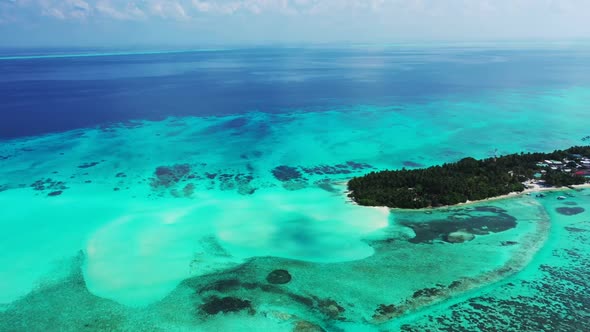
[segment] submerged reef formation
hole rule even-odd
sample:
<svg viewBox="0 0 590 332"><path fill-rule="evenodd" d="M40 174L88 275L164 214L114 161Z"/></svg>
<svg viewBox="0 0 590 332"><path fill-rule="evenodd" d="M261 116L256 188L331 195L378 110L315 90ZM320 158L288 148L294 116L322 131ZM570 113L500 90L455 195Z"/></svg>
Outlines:
<svg viewBox="0 0 590 332"><path fill-rule="evenodd" d="M560 207L556 208L556 210L559 214L570 216L580 214L586 211L585 210L585 209L581 207Z"/></svg>
<svg viewBox="0 0 590 332"><path fill-rule="evenodd" d="M587 272L590 268L590 256L586 250L590 239L588 235L590 229L587 224L584 229L565 227L566 231L579 235L571 239L577 250L565 249L555 249L547 259L551 263L539 265L535 273L539 276L535 278L520 278L496 287L493 291L489 291L453 305L447 310L422 317L415 322L404 324L399 328L405 332L414 332L430 330L451 331L459 330L480 331L569 331L573 332L590 330L590 291L590 276Z"/></svg>
<svg viewBox="0 0 590 332"><path fill-rule="evenodd" d="M223 191L236 191L242 195L252 195L258 188L251 183L255 180L254 174L250 173L233 172L229 170L223 171L205 171L197 169L207 166L203 164L194 166L187 164L177 164L170 166L158 166L154 172L154 176L148 180L152 190L157 193L162 194L168 192L171 196L179 198L189 198L193 196L199 188L209 190L217 188ZM126 177L125 173L120 173L115 177Z"/></svg>
<svg viewBox="0 0 590 332"><path fill-rule="evenodd" d="M308 179L304 177L301 171L296 167L282 165L276 167L271 171L274 177L282 183L284 188L288 190L296 190L301 189L307 187L307 183Z"/></svg>
<svg viewBox="0 0 590 332"><path fill-rule="evenodd" d="M292 278L289 272L286 270L278 269L280 270L275 270L268 274L267 278L266 279L269 283L274 284L285 284L290 282Z"/></svg>
<svg viewBox="0 0 590 332"><path fill-rule="evenodd" d="M192 196L195 190L195 185L192 183L186 183L181 186L181 183L196 179L196 175L191 173L192 170L190 164L178 164L170 166L160 166L155 169L154 176L150 180L150 187L156 192L162 192L169 191L173 197L185 197L187 198ZM127 176L123 173L119 173L115 176L121 178Z"/></svg>
<svg viewBox="0 0 590 332"><path fill-rule="evenodd" d="M331 175L350 174L359 171L369 169L373 169L373 167L366 163L361 163L352 161L348 161L341 164L337 164L333 166L325 165L320 165L312 167L301 167L301 170L305 173L309 175Z"/></svg>
<svg viewBox="0 0 590 332"><path fill-rule="evenodd" d="M398 223L410 228L415 232L416 236L408 241L412 243L432 243L436 240L441 240L450 243L461 243L473 240L477 234L478 236L501 232L514 228L518 222L515 217L507 213L507 211L493 207L482 206L472 208L468 208L451 214L445 219L439 220L430 220L426 222L421 222L409 221L401 219Z"/></svg>
<svg viewBox="0 0 590 332"><path fill-rule="evenodd" d="M201 307L204 312L210 315L215 315L221 313L238 312L244 310L248 310L251 315L255 313L251 306L251 301L245 300L240 299L235 297L226 297L220 298L216 296L213 296L207 300Z"/></svg>
<svg viewBox="0 0 590 332"><path fill-rule="evenodd" d="M455 204L495 197L525 190L523 182L541 180L546 186L562 187L590 182L590 178L585 177L590 167L590 146L568 148L567 150L557 150L551 153L521 153L479 160L472 158L465 158L457 162L421 169L372 172L364 176L351 179L348 183L349 197L360 205L375 206L385 206L393 208L408 208L413 209Z"/></svg>
<svg viewBox="0 0 590 332"><path fill-rule="evenodd" d="M96 166L100 164L102 162L104 162L104 160L97 162L87 162L82 164L78 166L78 168L83 169L91 168Z"/></svg>
<svg viewBox="0 0 590 332"><path fill-rule="evenodd" d="M283 165L275 167L272 171L272 173L275 178L280 181L285 182L293 180L297 180L302 178L302 174L301 173L297 168Z"/></svg>
<svg viewBox="0 0 590 332"><path fill-rule="evenodd" d="M35 191L46 192L48 196L58 196L62 194L68 188L65 182L56 180L49 178L38 180L30 185Z"/></svg>
<svg viewBox="0 0 590 332"><path fill-rule="evenodd" d="M171 166L163 166L157 167L154 174L156 177L152 178L151 185L154 189L161 188L169 188L190 177L189 172L190 174L191 169L190 165L186 164L179 164Z"/></svg>
<svg viewBox="0 0 590 332"><path fill-rule="evenodd" d="M354 174L369 169L374 169L374 167L369 164L351 161L334 165L300 166L295 166L281 165L272 169L271 172L275 179L281 182L284 188L290 190L296 190L304 188L308 186L311 178L324 177L314 181L314 184L327 191L333 191L330 185L331 181L328 177L340 175L347 175Z"/></svg>

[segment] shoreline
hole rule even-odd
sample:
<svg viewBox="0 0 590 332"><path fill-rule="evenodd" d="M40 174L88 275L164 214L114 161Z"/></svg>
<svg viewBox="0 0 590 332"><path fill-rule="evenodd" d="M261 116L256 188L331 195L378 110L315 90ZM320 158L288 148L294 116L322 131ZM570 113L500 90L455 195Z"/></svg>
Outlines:
<svg viewBox="0 0 590 332"><path fill-rule="evenodd" d="M475 204L488 201L506 199L519 196L526 195L539 192L562 191L573 190L586 189L590 188L590 182L585 184L575 185L564 187L545 187L538 184L535 184L533 188L528 188L520 192L512 192L508 194L503 195L474 201L469 201L452 205L448 205L439 207L435 207L423 208L426 209L431 209L446 208L451 207L471 204ZM421 208L416 210L422 210Z"/></svg>
<svg viewBox="0 0 590 332"><path fill-rule="evenodd" d="M590 183L575 185L564 187L546 187L534 182L531 184L524 184L529 186L532 185L532 188L528 188L520 192L512 192L507 194L474 201L468 201L452 205L446 205L435 207L430 207L415 209L393 208L385 206L366 206L360 205L348 196L352 191L347 190L345 192L347 201L357 206L373 208L385 208L390 210L405 211L424 211L433 210L456 207L481 203L491 201L506 199L539 192L561 191L572 190L590 189ZM348 181L342 183L348 190Z"/></svg>

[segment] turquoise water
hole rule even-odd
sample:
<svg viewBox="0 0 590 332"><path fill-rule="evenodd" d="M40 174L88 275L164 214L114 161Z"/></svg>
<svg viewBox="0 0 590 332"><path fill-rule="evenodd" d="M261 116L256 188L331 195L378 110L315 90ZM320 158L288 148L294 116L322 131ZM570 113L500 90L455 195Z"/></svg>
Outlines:
<svg viewBox="0 0 590 332"><path fill-rule="evenodd" d="M563 193L551 193L545 199L525 196L433 211L405 211L358 207L346 199L346 184L348 178L374 170L435 165L468 156L480 157L523 151L547 151L579 144L588 133L587 108L590 103L590 86L580 85L566 88L508 89L392 103L388 105L354 104L319 108L293 108L274 113L255 111L219 116L171 116L161 120L136 120L0 141L0 205L2 209L0 244L0 331L217 331L318 331L322 328L329 331L422 331L442 328L515 331L522 330L588 330L588 261L590 228L587 207L590 202L589 190L565 192L572 196L562 202L555 198ZM274 270L286 270L292 278L286 284L269 282L268 276ZM476 234L472 241L451 244L446 237L454 232ZM213 307L233 312L207 313Z"/></svg>

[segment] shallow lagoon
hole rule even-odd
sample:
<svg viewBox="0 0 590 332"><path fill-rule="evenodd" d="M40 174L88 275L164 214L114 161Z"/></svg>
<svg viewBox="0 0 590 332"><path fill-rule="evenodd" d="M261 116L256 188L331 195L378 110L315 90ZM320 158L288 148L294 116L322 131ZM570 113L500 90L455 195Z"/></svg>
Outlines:
<svg viewBox="0 0 590 332"><path fill-rule="evenodd" d="M0 143L0 201L3 231L0 235L0 325L0 331L71 330L268 330L272 331L309 330L422 330L462 324L470 330L503 324L503 330L584 330L589 279L582 273L588 261L588 212L571 209L589 207L588 191L574 192L562 203L554 192L542 199L527 196L431 211L390 211L356 206L347 201L344 182L352 176L379 169L427 166L470 156L480 157L522 151L544 151L579 144L587 132L586 116L590 90L582 86L564 88L516 89L464 95L451 93L445 98L380 105L362 104L332 107L296 108L274 113L255 111L233 115L169 117L161 121L133 120L90 128L5 140ZM464 243L449 243L449 233L467 231L476 237ZM286 283L269 282L269 274L286 269L291 279Z"/></svg>

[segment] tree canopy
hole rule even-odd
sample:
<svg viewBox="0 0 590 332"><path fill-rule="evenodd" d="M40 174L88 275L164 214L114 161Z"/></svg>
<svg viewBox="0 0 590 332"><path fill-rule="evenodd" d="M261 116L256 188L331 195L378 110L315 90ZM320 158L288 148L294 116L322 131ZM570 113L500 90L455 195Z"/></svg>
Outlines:
<svg viewBox="0 0 590 332"><path fill-rule="evenodd" d="M412 209L456 204L468 201L480 200L507 194L513 192L522 192L525 188L523 182L534 178L536 173L545 170L541 179L545 181L547 185L559 187L585 183L587 178L559 170L555 170L537 165L547 159L560 161L567 158L575 162L579 162L580 157L590 157L590 146L568 148L567 150L559 150L549 153L523 153L479 160L472 158L465 158L457 162L420 169L387 170L378 172L372 172L361 177L356 177L349 181L348 186L350 192L349 196L358 204L368 206L383 206Z"/></svg>

